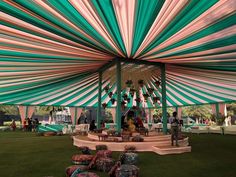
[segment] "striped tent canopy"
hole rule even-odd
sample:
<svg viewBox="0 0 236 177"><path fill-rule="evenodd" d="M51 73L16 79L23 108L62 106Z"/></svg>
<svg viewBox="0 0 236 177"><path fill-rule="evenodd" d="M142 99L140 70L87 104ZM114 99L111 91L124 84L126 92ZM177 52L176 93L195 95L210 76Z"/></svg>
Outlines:
<svg viewBox="0 0 236 177"><path fill-rule="evenodd" d="M221 102L230 102L236 100L236 0L210 0L206 1L192 0L13 0L1 0L0 5L0 104L36 105L75 106L82 107L97 106L98 94L98 70L115 59L153 62L166 64L167 106L180 106ZM128 88L123 87L122 94L127 94L131 101L127 104L128 108L134 105L138 94L141 98L151 87L155 91L142 103L142 107L162 107L161 101L155 102L154 97L161 97L161 86L155 84L160 74L158 67L155 72L147 72L144 87L131 98ZM102 83L102 102L111 107L117 105L111 103L111 99L115 97L116 86L113 75L105 74ZM107 92L107 85L113 94L111 98ZM148 66L139 66L151 71L153 69ZM145 76L134 75L138 79ZM135 73L140 73L140 69L136 69ZM123 81L128 80L125 76Z"/></svg>

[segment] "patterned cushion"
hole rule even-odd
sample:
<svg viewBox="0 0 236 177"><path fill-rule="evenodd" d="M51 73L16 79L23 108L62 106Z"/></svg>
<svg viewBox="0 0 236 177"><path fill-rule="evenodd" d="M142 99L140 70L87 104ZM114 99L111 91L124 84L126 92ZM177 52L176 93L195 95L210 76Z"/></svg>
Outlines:
<svg viewBox="0 0 236 177"><path fill-rule="evenodd" d="M71 177L71 176L75 171L80 172L87 170L87 166L81 165L73 165L66 168L66 175L67 177Z"/></svg>
<svg viewBox="0 0 236 177"><path fill-rule="evenodd" d="M73 155L72 158L72 162L75 164L80 165L78 164L83 165L88 165L92 160L94 156L92 155L87 155L81 154L83 155Z"/></svg>
<svg viewBox="0 0 236 177"><path fill-rule="evenodd" d="M130 152L126 152L128 153L124 153L120 155L120 159L122 164L126 164L135 165L138 163L138 154Z"/></svg>
<svg viewBox="0 0 236 177"><path fill-rule="evenodd" d="M78 149L80 150L82 154L86 154L90 155L91 153L91 149L90 151L89 147L85 146L80 146Z"/></svg>
<svg viewBox="0 0 236 177"><path fill-rule="evenodd" d="M100 177L96 174L91 172L82 172L84 173L80 173L75 177Z"/></svg>
<svg viewBox="0 0 236 177"><path fill-rule="evenodd" d="M115 162L113 159L109 158L98 158L96 162L96 166L97 170L105 172L109 172L113 166L114 166Z"/></svg>
<svg viewBox="0 0 236 177"><path fill-rule="evenodd" d="M108 150L100 150L96 153L98 158L103 157L107 157L111 158L112 156L112 151Z"/></svg>
<svg viewBox="0 0 236 177"><path fill-rule="evenodd" d="M139 168L134 165L129 165L123 164L125 165L121 165L118 169L117 167L116 173L116 177L138 177Z"/></svg>

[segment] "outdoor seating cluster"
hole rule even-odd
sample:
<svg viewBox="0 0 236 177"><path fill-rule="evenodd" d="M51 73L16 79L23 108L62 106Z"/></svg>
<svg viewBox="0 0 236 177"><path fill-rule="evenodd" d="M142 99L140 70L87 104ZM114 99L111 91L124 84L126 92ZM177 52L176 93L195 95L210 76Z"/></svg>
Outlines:
<svg viewBox="0 0 236 177"><path fill-rule="evenodd" d="M135 150L135 146L126 146L123 152L121 152L118 159L113 158L112 155L112 151L108 150L106 145L97 145L95 154L92 155L92 152L88 147L84 146L83 147L79 147L80 153L72 156L72 165L66 168L66 177L99 177L96 173L96 171L106 172L111 177L138 177L139 172L139 168L136 166L138 163L138 155L136 151Z"/></svg>

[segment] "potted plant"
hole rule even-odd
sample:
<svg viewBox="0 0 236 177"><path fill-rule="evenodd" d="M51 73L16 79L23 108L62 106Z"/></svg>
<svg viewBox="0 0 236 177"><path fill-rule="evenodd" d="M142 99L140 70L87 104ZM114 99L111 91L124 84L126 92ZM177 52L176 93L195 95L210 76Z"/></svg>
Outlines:
<svg viewBox="0 0 236 177"><path fill-rule="evenodd" d="M127 98L127 102L130 103L130 98Z"/></svg>
<svg viewBox="0 0 236 177"><path fill-rule="evenodd" d="M138 103L142 102L141 101L141 99L142 98L138 97L134 100Z"/></svg>
<svg viewBox="0 0 236 177"><path fill-rule="evenodd" d="M105 109L107 107L107 103L102 103L102 107Z"/></svg>
<svg viewBox="0 0 236 177"><path fill-rule="evenodd" d="M109 98L111 98L113 94L113 92L109 92L109 95L108 93Z"/></svg>
<svg viewBox="0 0 236 177"><path fill-rule="evenodd" d="M133 81L131 80L127 80L125 84L126 84L127 87L131 87L131 86L133 83Z"/></svg>
<svg viewBox="0 0 236 177"><path fill-rule="evenodd" d="M143 94L144 99L146 102L149 96L149 94L145 93L146 94Z"/></svg>
<svg viewBox="0 0 236 177"><path fill-rule="evenodd" d="M125 107L126 101L125 103L124 99L121 103L121 107L124 111Z"/></svg>
<svg viewBox="0 0 236 177"><path fill-rule="evenodd" d="M150 95L152 95L154 91L154 89L152 88L147 88L148 91Z"/></svg>
<svg viewBox="0 0 236 177"><path fill-rule="evenodd" d="M158 88L159 87L161 82L159 80L155 82L155 84L157 87Z"/></svg>
<svg viewBox="0 0 236 177"><path fill-rule="evenodd" d="M108 93L109 89L110 89L108 85L105 87L104 88L105 92Z"/></svg>
<svg viewBox="0 0 236 177"><path fill-rule="evenodd" d="M140 87L143 87L144 85L144 81L142 80L138 80L138 83Z"/></svg>
<svg viewBox="0 0 236 177"><path fill-rule="evenodd" d="M114 104L116 100L113 98L111 100L112 105L114 105Z"/></svg>
<svg viewBox="0 0 236 177"><path fill-rule="evenodd" d="M156 102L160 101L160 97L153 97L153 103L158 103Z"/></svg>
<svg viewBox="0 0 236 177"><path fill-rule="evenodd" d="M128 96L127 94L124 94L123 97L124 100L127 100Z"/></svg>
<svg viewBox="0 0 236 177"><path fill-rule="evenodd" d="M130 92L131 97L133 97L136 90L134 89L130 89L129 94Z"/></svg>

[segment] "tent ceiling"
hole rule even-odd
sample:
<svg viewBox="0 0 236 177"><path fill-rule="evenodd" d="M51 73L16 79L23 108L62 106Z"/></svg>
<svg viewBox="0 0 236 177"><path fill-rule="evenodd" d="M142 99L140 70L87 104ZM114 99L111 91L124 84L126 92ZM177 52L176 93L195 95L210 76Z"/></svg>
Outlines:
<svg viewBox="0 0 236 177"><path fill-rule="evenodd" d="M219 102L236 100L236 2L232 0L219 1L215 0L204 1L192 0L92 0L50 0L46 1L40 0L22 0L10 1L0 1L0 104L57 105L82 106L96 106L97 102L98 69L117 57L138 60L167 63L167 104L171 106ZM108 97L103 90L103 101L109 102ZM103 79L103 87L110 82L115 82ZM153 104L148 104L149 108Z"/></svg>

